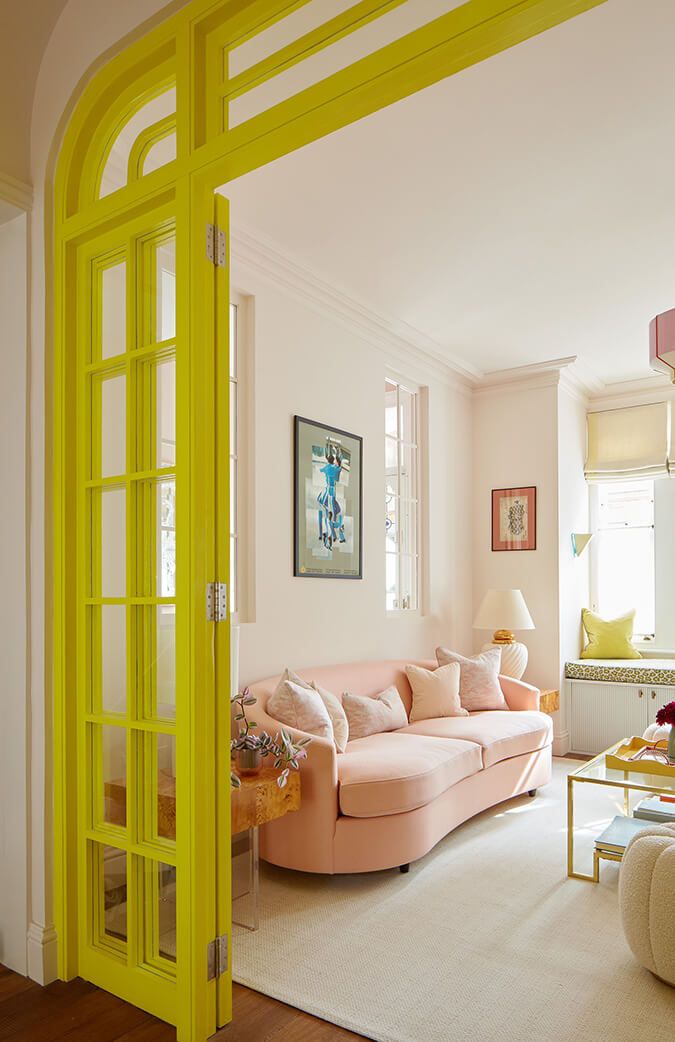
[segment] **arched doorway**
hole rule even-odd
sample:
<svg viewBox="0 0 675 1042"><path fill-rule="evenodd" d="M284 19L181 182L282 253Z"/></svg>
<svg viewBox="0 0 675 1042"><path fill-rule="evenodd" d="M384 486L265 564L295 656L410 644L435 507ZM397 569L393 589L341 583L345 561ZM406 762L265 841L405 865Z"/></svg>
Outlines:
<svg viewBox="0 0 675 1042"><path fill-rule="evenodd" d="M113 60L87 87L70 122L60 158L56 182L55 329L55 515L56 886L61 976L81 975L177 1025L179 1039L200 1042L230 1017L230 980L226 937L230 934L229 855L229 635L206 610L207 586L229 579L229 544L220 521L229 514L227 401L221 368L228 351L227 213L217 214L214 191L233 179L594 5L599 0L472 0L467 4L382 0L328 5L317 0L197 0Z"/></svg>

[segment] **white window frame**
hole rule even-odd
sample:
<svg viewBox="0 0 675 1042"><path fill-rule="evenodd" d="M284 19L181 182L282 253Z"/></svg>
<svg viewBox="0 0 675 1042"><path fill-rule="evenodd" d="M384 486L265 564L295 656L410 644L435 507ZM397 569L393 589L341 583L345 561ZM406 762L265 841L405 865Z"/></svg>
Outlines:
<svg viewBox="0 0 675 1042"><path fill-rule="evenodd" d="M386 483L390 475L386 463L388 442L396 442L396 472L398 492L398 526L395 552L389 551L385 537L385 609L387 616L423 614L425 585L423 574L424 549L422 504L424 485L424 433L426 429L426 389L395 372L387 371L384 380L396 385L397 403L397 432L395 437L384 432L385 443L384 447L385 511L387 502ZM394 555L397 559L397 572L400 589L401 564L403 559L409 559L412 563L413 586L415 591L415 606L402 605L398 602L394 608L387 605L387 560ZM399 387L412 395L414 419L413 442L401 438L400 424ZM400 510L402 498L410 504L416 536L414 554L402 550L401 523L404 513ZM409 497L401 497L402 459L402 448L411 450L414 462L414 484ZM385 410L388 405L385 398Z"/></svg>
<svg viewBox="0 0 675 1042"><path fill-rule="evenodd" d="M255 514L253 500L254 421L253 414L254 392L254 297L232 289L230 296L230 308L235 308L234 343L228 362L230 402L234 400L236 408L235 437L230 436L229 456L231 509L229 520L231 557L230 576L230 597L233 608L231 618L234 625L255 621L255 556L254 522Z"/></svg>
<svg viewBox="0 0 675 1042"><path fill-rule="evenodd" d="M589 486L589 498L591 530L594 534L594 538L590 544L590 597L592 611L599 612L599 594L600 588L598 540L601 532L600 523L600 503L601 483L594 483ZM656 632L648 634L634 633L633 642L637 644L643 643L647 644L655 642ZM656 612L656 576L654 572L654 599ZM656 518L654 512L654 523L652 527L655 533L655 524ZM654 538L654 555L656 548L656 542ZM656 614L654 625L656 631Z"/></svg>

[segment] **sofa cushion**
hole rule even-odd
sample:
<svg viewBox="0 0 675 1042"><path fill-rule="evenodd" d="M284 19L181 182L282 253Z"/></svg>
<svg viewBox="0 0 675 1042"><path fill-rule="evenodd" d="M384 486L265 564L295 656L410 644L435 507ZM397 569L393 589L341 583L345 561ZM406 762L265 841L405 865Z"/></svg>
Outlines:
<svg viewBox="0 0 675 1042"><path fill-rule="evenodd" d="M450 663L458 663L460 670L459 697L462 707L469 711L479 711L504 709L508 708L498 677L501 663L502 647L491 648L473 657L465 657L443 647L437 647L436 653L439 666L442 667Z"/></svg>
<svg viewBox="0 0 675 1042"><path fill-rule="evenodd" d="M395 731L408 723L408 717L397 687L392 686L372 697L358 695L347 692L343 693L342 705L347 717L349 736L355 739L366 737L378 733Z"/></svg>
<svg viewBox="0 0 675 1042"><path fill-rule="evenodd" d="M267 705L267 712L282 724L334 741L333 728L329 714L322 698L318 691L286 669Z"/></svg>
<svg viewBox="0 0 675 1042"><path fill-rule="evenodd" d="M397 731L372 735L349 742L344 754L338 758L339 803L341 814L352 817L375 817L406 812L427 804L457 782L481 770L481 747L472 741L442 739Z"/></svg>
<svg viewBox="0 0 675 1042"><path fill-rule="evenodd" d="M435 670L430 670L411 664L406 665L406 673L412 689L412 706L409 716L410 723L433 718L468 714L462 709L459 692L460 682L460 668L457 663L447 665L442 665Z"/></svg>
<svg viewBox="0 0 675 1042"><path fill-rule="evenodd" d="M466 717L454 717L423 721L409 725L396 733L403 735L412 735L463 740L480 744L483 752L483 766L486 768L502 760L539 750L551 744L553 735L552 721L548 715L535 711L505 711L497 710L473 713Z"/></svg>

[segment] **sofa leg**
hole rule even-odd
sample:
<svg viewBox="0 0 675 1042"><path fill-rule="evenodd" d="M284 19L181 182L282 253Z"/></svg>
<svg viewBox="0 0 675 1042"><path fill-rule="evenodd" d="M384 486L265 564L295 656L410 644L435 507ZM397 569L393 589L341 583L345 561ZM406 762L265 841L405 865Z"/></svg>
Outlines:
<svg viewBox="0 0 675 1042"><path fill-rule="evenodd" d="M537 793L537 789L535 788L528 791L528 795L531 799L532 798L536 797Z"/></svg>
<svg viewBox="0 0 675 1042"><path fill-rule="evenodd" d="M400 865L400 873L404 874L408 873L410 868L410 863L405 863L407 864Z"/></svg>

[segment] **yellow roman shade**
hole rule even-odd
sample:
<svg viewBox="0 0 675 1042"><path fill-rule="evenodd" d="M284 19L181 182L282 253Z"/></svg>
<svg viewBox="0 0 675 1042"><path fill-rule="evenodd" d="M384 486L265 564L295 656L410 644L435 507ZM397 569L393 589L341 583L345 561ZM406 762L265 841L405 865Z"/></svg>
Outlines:
<svg viewBox="0 0 675 1042"><path fill-rule="evenodd" d="M652 404L588 414L588 437L585 475L588 482L664 477L668 475L669 470L675 474L675 451L670 436L669 402Z"/></svg>

